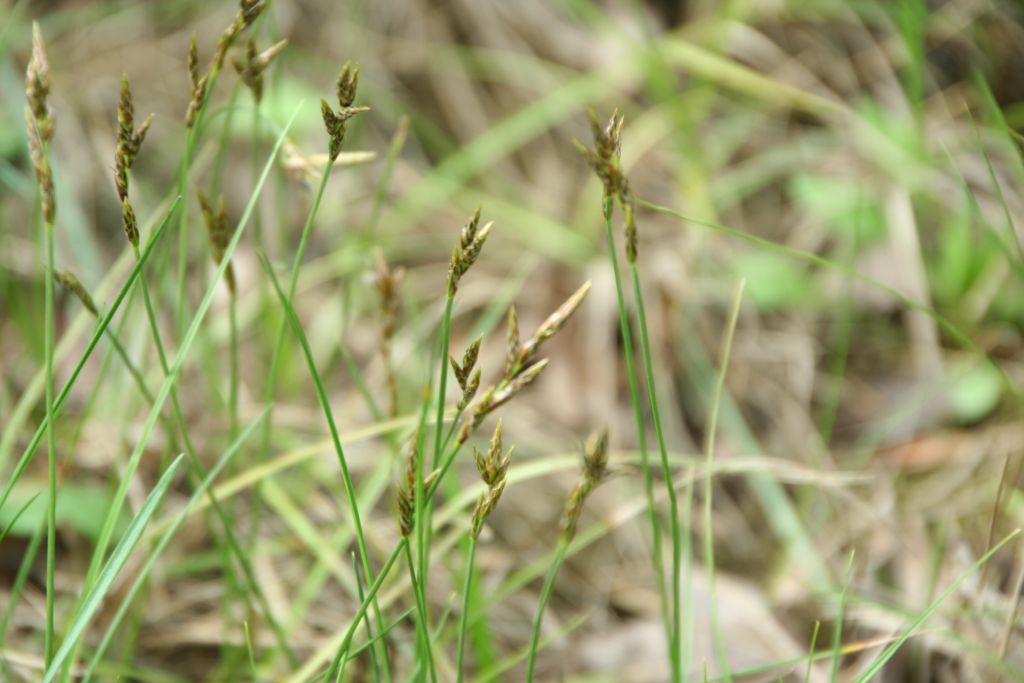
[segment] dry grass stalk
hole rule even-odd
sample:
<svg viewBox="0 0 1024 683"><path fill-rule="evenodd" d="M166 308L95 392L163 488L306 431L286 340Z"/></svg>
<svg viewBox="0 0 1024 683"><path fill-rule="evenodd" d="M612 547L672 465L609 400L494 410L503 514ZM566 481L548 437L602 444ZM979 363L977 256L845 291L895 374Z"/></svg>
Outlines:
<svg viewBox="0 0 1024 683"><path fill-rule="evenodd" d="M326 100L321 99L321 111L323 119L329 138L329 157L331 162L337 159L342 147L347 128L347 120L360 113L369 111L369 107L361 106L353 106L358 84L359 66L346 62L339 75L336 85L338 103L340 108L336 113Z"/></svg>
<svg viewBox="0 0 1024 683"><path fill-rule="evenodd" d="M594 140L595 149L591 150L577 141L577 146L603 184L606 200L617 199L624 216L626 239L626 252L629 263L635 263L637 255L637 229L635 219L635 198L630 188L628 180L621 166L620 152L621 148L621 132L624 120L622 114L616 109L606 127L602 129L593 111L588 109L588 116ZM610 202L606 202L606 210L611 211Z"/></svg>
<svg viewBox="0 0 1024 683"><path fill-rule="evenodd" d="M471 534L474 538L478 538L488 517L495 507L505 487L507 471L514 451L514 447L503 453L502 440L502 423L499 418L486 455L474 447L474 454L477 467L481 477L487 486L487 490L480 496L473 514Z"/></svg>
<svg viewBox="0 0 1024 683"><path fill-rule="evenodd" d="M220 264L232 235L228 225L223 195L219 196L215 206L202 191L197 188L197 195L208 234L212 255L216 263ZM225 281L232 296L236 291L236 282L232 265L230 261L225 271Z"/></svg>
<svg viewBox="0 0 1024 683"><path fill-rule="evenodd" d="M398 392L397 381L391 359L391 343L397 324L400 307L398 289L405 272L400 268L392 269L382 254L377 251L377 264L374 282L380 298L381 306L380 352L385 373L389 402L389 415L394 418L398 413Z"/></svg>
<svg viewBox="0 0 1024 683"><path fill-rule="evenodd" d="M287 44L288 40L282 40L262 51L257 51L255 40L251 37L248 41L244 60L236 59L232 61L234 68L245 85L250 88L255 102L259 103L262 99L263 89L263 73L276 56L281 53Z"/></svg>
<svg viewBox="0 0 1024 683"><path fill-rule="evenodd" d="M70 270L59 271L54 273L54 280L63 287L73 294L89 312L96 316L100 315L99 314L98 308L89 293L76 276Z"/></svg>
<svg viewBox="0 0 1024 683"><path fill-rule="evenodd" d="M55 219L56 203L51 169L45 147L53 138L55 127L55 119L49 102L50 82L50 70L38 24L33 24L33 45L31 57L26 70L26 103L25 115L28 134L30 157L40 192L43 217L47 226L53 226Z"/></svg>
<svg viewBox="0 0 1024 683"><path fill-rule="evenodd" d="M583 477L568 497L563 515L562 528L562 534L563 542L569 542L574 537L584 502L593 490L608 475L608 432L606 428L591 435L584 446L583 459Z"/></svg>

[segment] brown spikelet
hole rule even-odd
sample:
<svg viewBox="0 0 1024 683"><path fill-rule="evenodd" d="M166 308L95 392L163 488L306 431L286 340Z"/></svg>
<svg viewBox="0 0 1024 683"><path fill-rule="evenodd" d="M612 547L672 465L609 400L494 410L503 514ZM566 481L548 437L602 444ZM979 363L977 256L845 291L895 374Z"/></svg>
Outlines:
<svg viewBox="0 0 1024 683"><path fill-rule="evenodd" d="M49 95L51 86L50 77L50 68L46 55L45 48L38 22L33 22L32 53L26 71L26 97L31 115L37 129L39 138L44 144L52 140L55 124L52 110L49 101Z"/></svg>
<svg viewBox="0 0 1024 683"><path fill-rule="evenodd" d="M49 226L53 226L55 219L55 212L56 206L53 179L48 157L44 149L44 143L41 137L37 122L33 117L30 107L26 105L25 112L26 124L30 157L40 194L42 212L45 223Z"/></svg>
<svg viewBox="0 0 1024 683"><path fill-rule="evenodd" d="M607 126L602 130L594 112L588 110L588 118L594 140L594 150L587 149L582 143L576 143L584 157L604 186L606 218L610 219L611 199L617 200L623 212L625 221L626 252L629 263L635 263L637 255L637 232L635 218L635 199L621 165L620 153L621 149L621 135L624 119L619 111L615 110Z"/></svg>
<svg viewBox="0 0 1024 683"><path fill-rule="evenodd" d="M118 195L122 202L126 201L128 196L128 174L138 153L153 118L153 113L136 129L134 129L134 105L127 75L123 73L122 77L117 115L118 125L118 134L115 152L115 185Z"/></svg>
<svg viewBox="0 0 1024 683"><path fill-rule="evenodd" d="M404 481L397 491L397 501L400 533L404 537L409 536L414 528L414 508L416 484L417 460L418 456L417 449L418 438L414 435L407 453Z"/></svg>
<svg viewBox="0 0 1024 683"><path fill-rule="evenodd" d="M549 359L542 359L519 372L512 380L506 383L492 395L488 412L493 411L510 400L537 379L549 363Z"/></svg>
<svg viewBox="0 0 1024 683"><path fill-rule="evenodd" d="M569 318L574 314L588 294L591 287L591 282L587 281L575 292L554 312L540 325L531 338L524 343L519 353L517 361L519 368L528 364L536 357L541 345L564 327Z"/></svg>
<svg viewBox="0 0 1024 683"><path fill-rule="evenodd" d="M224 199L222 195L219 197L216 205L212 204L208 198L197 188L196 192L200 204L201 210L208 233L212 256L217 264L221 263L232 235L229 229L226 214ZM225 271L225 281L230 292L234 294L236 290L236 283L232 266L230 261Z"/></svg>
<svg viewBox="0 0 1024 683"><path fill-rule="evenodd" d="M514 448L510 448L507 452L503 454L502 439L502 423L499 418L486 455L474 448L474 455L479 473L487 486L487 490L478 500L472 519L472 528L471 533L474 538L478 537L485 521L496 505L505 486L507 472Z"/></svg>
<svg viewBox="0 0 1024 683"><path fill-rule="evenodd" d="M461 278L476 261L492 228L493 223L488 223L480 228L479 224L481 211L479 207L470 218L460 232L460 242L453 250L449 265L448 288L448 298L454 298Z"/></svg>
<svg viewBox="0 0 1024 683"><path fill-rule="evenodd" d="M94 301L89 293L75 275L71 271L65 270L54 273L54 280L63 287L73 294L82 304L86 309L94 315L98 315L98 309Z"/></svg>
<svg viewBox="0 0 1024 683"><path fill-rule="evenodd" d="M280 41L260 52L257 51L255 40L251 37L247 44L245 60L234 59L232 62L235 69L241 79L251 91L254 99L257 103L261 102L263 91L263 73L273 60L287 45L287 40Z"/></svg>
<svg viewBox="0 0 1024 683"><path fill-rule="evenodd" d="M137 224L137 220L133 209L127 197L122 199L122 222L124 231L127 239L133 247L138 247L139 241L139 234Z"/></svg>
<svg viewBox="0 0 1024 683"><path fill-rule="evenodd" d="M607 475L608 451L608 437L607 428L591 435L584 446L583 459L583 477L570 494L567 500L563 515L562 526L563 541L568 542L574 537L581 512L583 504L592 491Z"/></svg>
<svg viewBox="0 0 1024 683"><path fill-rule="evenodd" d="M508 314L507 331L506 360L504 377L509 378L513 377L521 364L519 360L521 351L521 346L518 321L516 310L514 306L510 306Z"/></svg>
<svg viewBox="0 0 1024 683"><path fill-rule="evenodd" d="M329 158L332 163L336 160L341 151L347 129L347 121L354 116L365 111L370 111L368 107L353 105L358 84L359 65L346 62L339 75L336 85L337 97L340 108L336 113L326 100L321 99L321 112L329 140Z"/></svg>

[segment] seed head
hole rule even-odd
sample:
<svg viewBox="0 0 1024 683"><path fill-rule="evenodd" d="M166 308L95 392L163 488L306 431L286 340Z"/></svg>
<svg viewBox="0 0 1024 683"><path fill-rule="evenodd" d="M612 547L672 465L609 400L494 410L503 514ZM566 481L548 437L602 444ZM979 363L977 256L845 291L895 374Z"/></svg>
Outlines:
<svg viewBox="0 0 1024 683"><path fill-rule="evenodd" d="M98 309L94 301L89 293L75 275L70 271L66 270L54 273L54 280L78 298L84 307L94 315L98 315Z"/></svg>
<svg viewBox="0 0 1024 683"><path fill-rule="evenodd" d="M340 108L336 113L326 100L321 99L321 112L329 140L329 158L332 163L336 160L341 151L347 128L347 121L355 115L370 110L366 107L353 105L358 83L359 65L346 62L341 71L336 84L337 97Z"/></svg>
<svg viewBox="0 0 1024 683"><path fill-rule="evenodd" d="M460 243L454 247L450 261L448 284L448 297L453 298L458 289L458 285L462 277L476 261L493 226L493 221L479 227L480 215L479 207L460 232Z"/></svg>
<svg viewBox="0 0 1024 683"><path fill-rule="evenodd" d="M263 93L263 73L272 61L284 48L287 44L287 40L281 41L258 53L254 39L250 38L247 44L246 56L244 60L235 59L231 62L242 80L252 92L254 100L259 104Z"/></svg>
<svg viewBox="0 0 1024 683"><path fill-rule="evenodd" d="M410 444L407 454L404 483L398 488L397 499L400 532L403 537L409 537L414 527L414 510L418 452L417 447L418 439L415 435Z"/></svg>
<svg viewBox="0 0 1024 683"><path fill-rule="evenodd" d="M219 265L223 258L232 235L229 229L226 214L225 204L223 195L219 196L216 206L197 188L197 195L208 234L212 255L215 261ZM230 261L225 271L225 278L228 289L233 295L236 291L236 283L232 265Z"/></svg>
<svg viewBox="0 0 1024 683"><path fill-rule="evenodd" d="M607 476L607 452L608 438L607 429L591 434L584 447L583 460L583 477L568 497L563 515L562 528L563 539L566 543L574 537L584 502L591 492Z"/></svg>
<svg viewBox="0 0 1024 683"><path fill-rule="evenodd" d="M34 21L32 51L26 72L26 97L31 114L37 128L39 138L43 143L47 143L52 139L54 131L54 122L53 113L49 103L49 95L51 86L50 77L50 69L46 55L45 48L38 23Z"/></svg>
<svg viewBox="0 0 1024 683"><path fill-rule="evenodd" d="M607 220L611 218L611 199L617 200L623 212L625 220L626 246L627 259L635 264L637 252L637 234L635 218L635 199L621 165L620 153L621 147L621 134L624 118L617 109L603 131L593 111L588 111L588 116L594 140L594 150L590 150L581 143L577 142L577 146L604 186L605 204L605 213Z"/></svg>
<svg viewBox="0 0 1024 683"><path fill-rule="evenodd" d="M133 130L134 122L134 109L132 96L127 75L122 75L118 112L118 137L115 152L115 186L120 199L124 202L128 195L128 173L131 168L153 119L152 113L147 118L138 128Z"/></svg>
<svg viewBox="0 0 1024 683"><path fill-rule="evenodd" d="M28 142L30 157L40 193L42 213L45 223L49 226L54 226L56 205L52 174L48 156L45 152L44 145L37 119L33 117L31 107L27 105L25 109L26 128L28 135Z"/></svg>
<svg viewBox="0 0 1024 683"><path fill-rule="evenodd" d="M484 482L487 486L487 490L478 500L472 519L472 528L471 533L474 538L478 537L485 521L496 505L505 487L507 472L514 448L510 448L507 452L503 454L502 447L502 424L499 418L486 455L482 454L478 449L474 448L474 454L478 470Z"/></svg>
<svg viewBox="0 0 1024 683"><path fill-rule="evenodd" d="M536 356L541 345L564 327L569 318L574 314L588 294L592 283L588 281L575 292L554 312L541 324L532 337L523 344L517 358L517 367L528 365Z"/></svg>
<svg viewBox="0 0 1024 683"><path fill-rule="evenodd" d="M139 241L139 235L135 213L127 197L122 198L122 223L125 234L130 244L134 247L138 247Z"/></svg>

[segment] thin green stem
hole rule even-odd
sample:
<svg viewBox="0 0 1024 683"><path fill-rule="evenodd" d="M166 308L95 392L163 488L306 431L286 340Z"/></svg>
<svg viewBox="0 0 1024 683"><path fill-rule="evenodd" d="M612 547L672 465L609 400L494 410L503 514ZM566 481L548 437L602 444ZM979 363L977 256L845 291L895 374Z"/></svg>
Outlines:
<svg viewBox="0 0 1024 683"><path fill-rule="evenodd" d="M681 682L683 677L681 654L682 622L681 590L682 544L677 496L673 485L657 394L643 294L637 264L633 261L630 265L634 299L637 311L642 360L648 397L659 450L660 461L669 501L669 523L672 540L671 601L670 655L673 681Z"/></svg>
<svg viewBox="0 0 1024 683"><path fill-rule="evenodd" d="M239 411L239 367L237 294L233 289L229 294L229 339L229 402L230 424L229 435L231 440L235 439L238 433L240 420Z"/></svg>
<svg viewBox="0 0 1024 683"><path fill-rule="evenodd" d="M463 603L458 630L457 649L457 683L462 683L464 676L464 647L468 621L473 572L477 539L475 535L471 534L469 540L469 547L467 555L466 571L463 589Z"/></svg>
<svg viewBox="0 0 1024 683"><path fill-rule="evenodd" d="M53 659L54 651L54 624L56 541L57 466L55 435L54 400L54 293L53 289L54 255L54 225L48 222L45 227L46 252L45 291L44 349L45 361L45 396L47 420L46 436L48 459L47 555L46 566L46 621L44 643L44 661L48 669Z"/></svg>
<svg viewBox="0 0 1024 683"><path fill-rule="evenodd" d="M52 417L48 414L37 428L8 478L0 495L0 509L3 508L15 484L23 474L43 439L49 426L58 415L80 374L123 301L139 276L142 268L142 263L136 262L125 283L119 291L113 303L98 325L76 364L53 404ZM144 250L142 256L143 261L147 261L165 229L179 198L173 203Z"/></svg>
<svg viewBox="0 0 1024 683"><path fill-rule="evenodd" d="M431 638L426 619L426 606L422 581L417 579L416 570L412 553L408 545L405 545L405 551L411 583L417 606L418 613L416 622L418 627L418 637L421 642L421 648L427 659L427 666L432 683L438 682L432 653Z"/></svg>
<svg viewBox="0 0 1024 683"><path fill-rule="evenodd" d="M444 425L444 413L446 397L452 314L455 296L449 291L446 300L441 322L438 388L436 396L436 404L433 452L431 462L431 471L437 468L442 456L442 437ZM425 586L427 581L432 530L432 508L416 504L416 526L419 541L418 548L419 571ZM417 474L418 482L424 476L421 457ZM424 609L423 618L428 621L428 614Z"/></svg>
<svg viewBox="0 0 1024 683"><path fill-rule="evenodd" d="M399 557L408 547L408 537L402 537L389 558L384 564L380 572L367 591L366 597L351 620L349 628L325 676L326 680L334 679L336 683L340 683L343 674L349 648L360 622L366 613L371 603L376 602L376 597L386 577Z"/></svg>
<svg viewBox="0 0 1024 683"><path fill-rule="evenodd" d="M563 535L557 551L544 583L540 596L537 612L534 620L528 654L526 682L532 683L534 675L541 628L544 613L551 596L555 580L566 556L570 544L569 539Z"/></svg>
<svg viewBox="0 0 1024 683"><path fill-rule="evenodd" d="M363 584L364 579L357 559L355 553L351 553L351 558L356 584L358 598L361 604L365 599L365 592ZM374 674L374 680L378 681L382 680L376 649L372 647L369 650L371 658L371 663ZM364 614L363 620L367 633L367 637L370 642L375 640L371 621L368 614Z"/></svg>
<svg viewBox="0 0 1024 683"><path fill-rule="evenodd" d="M708 577L710 601L710 618L715 652L721 674L727 682L732 680L724 647L716 595L716 581L712 508L713 478L712 470L716 439L719 410L725 388L725 381L746 280L740 280L736 287L728 318L719 361L720 365L705 433L705 463L703 512L704 534L704 558Z"/></svg>
<svg viewBox="0 0 1024 683"><path fill-rule="evenodd" d="M327 423L341 472L343 484L348 500L361 561L366 577L373 576L359 508L356 490L352 480L338 430L329 401L309 345L293 307L283 291L266 257L261 254L261 260L281 301L285 314L285 322L290 325L304 353L315 390ZM374 600L375 619L379 631L383 631L383 622L378 603ZM385 666L389 669L388 661L385 654ZM381 644L386 653L386 641Z"/></svg>
<svg viewBox="0 0 1024 683"><path fill-rule="evenodd" d="M653 483L646 442L646 431L642 409L642 404L634 358L634 348L616 250L612 224L612 197L605 196L603 204L603 211L609 255L616 291L618 313L623 346L623 355L631 401L636 425L638 449L640 453L648 517L652 532L652 557L658 585L660 604L667 641L672 646L673 682L680 683L679 656L679 623L670 617L668 595L664 571L661 530L654 502ZM666 484L670 497L671 514L670 525L677 525L677 504L670 476L665 471ZM675 559L678 554L679 538L677 526L672 526L673 546L673 571L677 565ZM675 582L673 588L674 596L680 592L678 577L674 572ZM673 599L673 605L679 600Z"/></svg>

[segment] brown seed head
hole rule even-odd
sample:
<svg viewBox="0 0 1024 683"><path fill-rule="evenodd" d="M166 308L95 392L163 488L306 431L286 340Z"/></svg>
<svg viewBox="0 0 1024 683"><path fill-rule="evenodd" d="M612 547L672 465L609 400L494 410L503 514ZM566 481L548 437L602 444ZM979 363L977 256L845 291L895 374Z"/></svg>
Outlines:
<svg viewBox="0 0 1024 683"><path fill-rule="evenodd" d="M139 241L139 235L135 213L127 197L122 198L122 223L125 234L130 244L134 247L138 247Z"/></svg>
<svg viewBox="0 0 1024 683"><path fill-rule="evenodd" d="M215 261L219 265L223 259L232 235L228 226L224 199L223 195L219 196L216 206L197 188L197 195L208 234L212 255ZM225 278L228 289L233 294L236 290L236 283L232 265L230 261L225 271Z"/></svg>
<svg viewBox="0 0 1024 683"><path fill-rule="evenodd" d="M46 55L45 48L38 22L33 22L33 39L31 56L26 71L26 97L31 114L36 123L40 140L45 144L52 139L54 131L54 121L52 109L49 104L50 83L50 69Z"/></svg>
<svg viewBox="0 0 1024 683"><path fill-rule="evenodd" d="M234 59L232 62L235 69L244 83L250 88L254 99L257 103L261 102L263 91L263 73L272 61L284 48L287 44L287 40L280 41L261 52L257 52L255 40L250 38L247 44L246 56L244 60Z"/></svg>
<svg viewBox="0 0 1024 683"><path fill-rule="evenodd" d="M67 270L54 273L54 280L78 298L84 307L94 315L98 315L98 309L94 301L89 293L74 274L70 271Z"/></svg>
<svg viewBox="0 0 1024 683"><path fill-rule="evenodd" d="M370 110L366 107L353 105L358 84L359 65L346 62L340 73L336 84L337 96L340 108L337 112L322 98L321 107L322 116L329 139L329 157L332 162L337 159L342 147L347 128L346 122L355 115Z"/></svg>
<svg viewBox="0 0 1024 683"><path fill-rule="evenodd" d="M414 527L414 509L416 484L417 462L418 455L417 448L418 438L414 435L407 452L404 483L397 490L397 500L399 516L399 525L401 534L404 538L410 535Z"/></svg>
<svg viewBox="0 0 1024 683"><path fill-rule="evenodd" d="M563 515L562 527L563 539L566 543L574 537L584 502L591 492L607 475L608 447L608 436L607 429L602 429L589 437L584 447L583 460L583 477L570 494L567 500Z"/></svg>
<svg viewBox="0 0 1024 683"><path fill-rule="evenodd" d="M460 243L454 247L449 267L448 288L448 298L453 298L458 289L458 285L462 277L476 261L493 226L493 221L479 228L480 209L477 210L460 232Z"/></svg>
<svg viewBox="0 0 1024 683"><path fill-rule="evenodd" d="M33 116L30 106L26 105L25 110L25 119L30 157L40 193L42 214L46 224L52 227L54 223L56 206L53 179L48 157L44 150L44 143L36 120Z"/></svg>
<svg viewBox="0 0 1024 683"><path fill-rule="evenodd" d="M518 366L522 367L530 363L536 356L541 345L564 327L566 323L579 307L591 289L591 282L587 281L575 292L554 312L540 325L532 337L524 343L518 357Z"/></svg>

